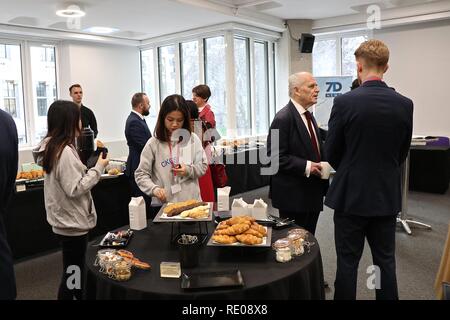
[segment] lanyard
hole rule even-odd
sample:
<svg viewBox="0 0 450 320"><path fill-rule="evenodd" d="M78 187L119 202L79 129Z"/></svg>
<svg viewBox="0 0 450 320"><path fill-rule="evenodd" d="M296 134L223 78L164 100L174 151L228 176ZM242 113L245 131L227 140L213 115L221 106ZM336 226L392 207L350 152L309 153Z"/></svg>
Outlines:
<svg viewBox="0 0 450 320"><path fill-rule="evenodd" d="M176 166L173 160L172 147L171 142L169 142L170 160L171 165L173 169L177 168L179 160L179 156L180 148L178 141L176 145L177 147L177 153L175 161L176 161ZM176 172L173 172L172 170L174 177L176 176Z"/></svg>

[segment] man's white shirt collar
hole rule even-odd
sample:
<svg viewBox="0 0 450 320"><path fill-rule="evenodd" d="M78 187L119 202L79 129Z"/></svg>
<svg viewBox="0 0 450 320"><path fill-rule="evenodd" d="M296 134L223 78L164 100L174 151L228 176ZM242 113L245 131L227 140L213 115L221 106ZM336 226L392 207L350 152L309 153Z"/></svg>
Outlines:
<svg viewBox="0 0 450 320"><path fill-rule="evenodd" d="M138 115L141 119L142 120L144 120L144 116L138 112L134 110L131 111Z"/></svg>
<svg viewBox="0 0 450 320"><path fill-rule="evenodd" d="M306 112L309 110L307 110L302 106L294 100L291 97L291 102L292 102L299 113L301 115L302 115Z"/></svg>

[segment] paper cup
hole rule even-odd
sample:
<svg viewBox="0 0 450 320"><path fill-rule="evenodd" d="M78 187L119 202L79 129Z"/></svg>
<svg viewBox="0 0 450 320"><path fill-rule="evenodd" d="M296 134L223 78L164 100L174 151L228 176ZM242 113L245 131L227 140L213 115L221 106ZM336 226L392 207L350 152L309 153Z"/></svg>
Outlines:
<svg viewBox="0 0 450 320"><path fill-rule="evenodd" d="M321 174L321 179L329 179L331 170L331 167L329 163L327 162L320 162L320 163L322 167Z"/></svg>

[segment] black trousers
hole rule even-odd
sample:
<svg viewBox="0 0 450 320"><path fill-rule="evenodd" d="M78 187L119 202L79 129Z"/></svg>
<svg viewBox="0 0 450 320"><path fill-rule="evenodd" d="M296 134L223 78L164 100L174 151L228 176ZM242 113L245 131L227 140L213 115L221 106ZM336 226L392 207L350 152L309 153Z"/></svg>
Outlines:
<svg viewBox="0 0 450 320"><path fill-rule="evenodd" d="M0 300L12 300L16 298L16 288L14 271L13 264L13 260L10 248L7 242L6 236L6 232L4 227L2 213L0 209Z"/></svg>
<svg viewBox="0 0 450 320"><path fill-rule="evenodd" d="M398 292L396 276L395 243L396 215L375 217L367 217L344 214L341 212L335 212L334 216L335 232L335 240L337 259L337 267L335 285L334 300L355 300L356 296L358 265L364 249L365 238L367 238L372 254L374 268L368 269L367 280L367 285L376 290L376 300L398 300Z"/></svg>
<svg viewBox="0 0 450 320"><path fill-rule="evenodd" d="M314 235L316 230L317 223L319 216L320 212L311 211L297 212L287 211L279 209L279 215L281 218L285 218L294 219L296 224L302 227Z"/></svg>
<svg viewBox="0 0 450 320"><path fill-rule="evenodd" d="M74 299L81 300L83 296L83 292L85 275L84 264L85 266L85 255L87 247L88 236L87 234L82 236L67 236L57 235L62 247L63 261L63 270L62 277L58 293L58 300L72 300Z"/></svg>

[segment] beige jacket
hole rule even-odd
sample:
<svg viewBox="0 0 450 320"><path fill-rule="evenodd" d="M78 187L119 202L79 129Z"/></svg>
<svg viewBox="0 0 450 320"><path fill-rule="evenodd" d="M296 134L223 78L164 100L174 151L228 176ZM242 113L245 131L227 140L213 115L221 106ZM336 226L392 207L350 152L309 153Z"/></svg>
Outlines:
<svg viewBox="0 0 450 320"><path fill-rule="evenodd" d="M60 235L69 236L78 236L86 234L89 230L95 227L97 220L96 211L90 191L99 181L104 169L102 165L98 164L94 167L86 171L86 167L81 161L74 147L66 146L63 150L60 158L57 162L51 173L45 175L44 186L44 196L48 223L52 226L53 232ZM44 140L33 152L36 162L42 165L42 159L47 140Z"/></svg>

